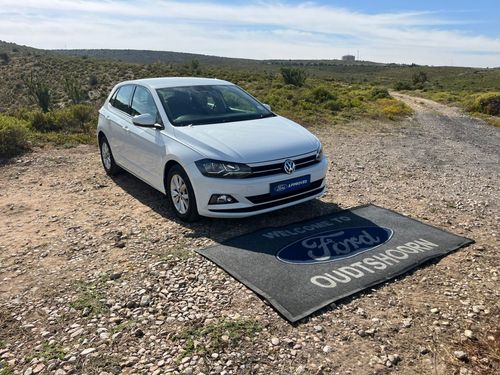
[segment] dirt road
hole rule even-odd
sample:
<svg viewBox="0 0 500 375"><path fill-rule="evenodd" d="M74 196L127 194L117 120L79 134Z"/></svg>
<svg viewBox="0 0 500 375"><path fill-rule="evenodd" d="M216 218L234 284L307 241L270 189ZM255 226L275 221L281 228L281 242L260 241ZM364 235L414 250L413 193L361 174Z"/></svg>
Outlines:
<svg viewBox="0 0 500 375"><path fill-rule="evenodd" d="M15 374L49 373L64 374L145 373L220 374L390 374L457 374L498 373L500 366L498 243L500 211L500 130L455 110L427 100L394 94L415 109L413 118L394 123L358 122L336 127L318 126L312 130L320 137L331 161L328 192L321 200L263 216L239 220L205 220L189 225L177 221L162 195L125 172L113 180L104 175L95 146L40 150L0 167L0 375L8 374L7 367ZM265 226L283 224L369 202L383 206L439 227L475 239L476 243L399 279L336 304L292 327L258 297L206 260L195 254L192 250Z"/></svg>

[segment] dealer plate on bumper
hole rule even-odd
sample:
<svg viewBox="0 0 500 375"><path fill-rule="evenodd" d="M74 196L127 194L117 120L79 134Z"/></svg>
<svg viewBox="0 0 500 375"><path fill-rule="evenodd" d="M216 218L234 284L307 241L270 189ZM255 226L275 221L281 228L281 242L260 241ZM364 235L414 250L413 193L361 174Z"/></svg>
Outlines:
<svg viewBox="0 0 500 375"><path fill-rule="evenodd" d="M310 185L310 175L308 175L299 177L270 184L270 193L273 195L277 195L286 193L292 191L302 189Z"/></svg>

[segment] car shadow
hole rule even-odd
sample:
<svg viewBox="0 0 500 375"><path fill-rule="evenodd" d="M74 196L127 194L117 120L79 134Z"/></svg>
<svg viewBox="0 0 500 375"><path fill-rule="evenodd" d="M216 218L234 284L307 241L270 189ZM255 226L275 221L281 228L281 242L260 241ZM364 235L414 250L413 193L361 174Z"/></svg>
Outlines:
<svg viewBox="0 0 500 375"><path fill-rule="evenodd" d="M204 237L209 238L217 242L221 242L233 237L267 227L274 227L314 218L319 216L337 212L343 210L338 205L331 203L327 203L317 199L290 207L267 213L245 218L232 219L210 218L203 217L193 223L187 223L177 218L165 195L131 174L127 172L123 172L112 178L117 186L146 206L147 206L167 220L173 221L190 230L188 237L193 238Z"/></svg>

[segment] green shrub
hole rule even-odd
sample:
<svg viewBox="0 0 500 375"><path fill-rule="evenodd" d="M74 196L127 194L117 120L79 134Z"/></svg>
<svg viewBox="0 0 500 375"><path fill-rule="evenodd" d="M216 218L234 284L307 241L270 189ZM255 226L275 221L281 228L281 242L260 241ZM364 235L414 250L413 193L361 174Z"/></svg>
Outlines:
<svg viewBox="0 0 500 375"><path fill-rule="evenodd" d="M481 95L475 100L473 108L475 111L494 116L500 116L500 93L487 93Z"/></svg>
<svg viewBox="0 0 500 375"><path fill-rule="evenodd" d="M390 95L387 89L385 88L379 87L375 87L371 90L370 94L371 98L375 100L377 99L390 98Z"/></svg>
<svg viewBox="0 0 500 375"><path fill-rule="evenodd" d="M342 105L337 99L332 99L325 103L324 107L332 112L337 112L341 110L343 106Z"/></svg>
<svg viewBox="0 0 500 375"><path fill-rule="evenodd" d="M81 129L85 131L85 125L92 120L96 120L95 116L96 110L90 105L79 104L73 106L69 108L72 118L76 121Z"/></svg>
<svg viewBox="0 0 500 375"><path fill-rule="evenodd" d="M90 86L93 87L97 85L99 81L98 80L97 76L93 74L89 77L89 81L88 81Z"/></svg>
<svg viewBox="0 0 500 375"><path fill-rule="evenodd" d="M409 106L402 102L398 100L391 98L387 98L383 99L376 100L383 115L390 119L396 119L405 116L412 115L412 110Z"/></svg>
<svg viewBox="0 0 500 375"><path fill-rule="evenodd" d="M299 87L303 86L304 85L307 78L307 74L304 69L287 67L282 67L280 71L284 81L287 84L293 85Z"/></svg>
<svg viewBox="0 0 500 375"><path fill-rule="evenodd" d="M413 88L410 82L402 81L397 81L394 85L394 89L397 90L412 90Z"/></svg>
<svg viewBox="0 0 500 375"><path fill-rule="evenodd" d="M2 60L4 64L8 64L10 60L10 56L5 52L1 52L0 55L0 60Z"/></svg>
<svg viewBox="0 0 500 375"><path fill-rule="evenodd" d="M36 77L31 74L30 77L23 77L24 84L27 88L29 97L41 108L44 113L46 113L49 111L51 104L51 93L49 88L47 84L43 81Z"/></svg>
<svg viewBox="0 0 500 375"><path fill-rule="evenodd" d="M55 122L54 117L52 113L36 112L33 116L31 122L31 126L34 130L42 132L57 131L61 130Z"/></svg>
<svg viewBox="0 0 500 375"><path fill-rule="evenodd" d="M323 86L319 86L315 88L309 93L309 94L306 100L313 103L324 103L328 101L336 99L336 96Z"/></svg>
<svg viewBox="0 0 500 375"><path fill-rule="evenodd" d="M412 81L415 86L423 86L428 80L427 74L423 71L419 71L419 72L413 74L412 77Z"/></svg>
<svg viewBox="0 0 500 375"><path fill-rule="evenodd" d="M28 123L10 116L0 115L0 157L10 157L18 155L30 149L28 139Z"/></svg>
<svg viewBox="0 0 500 375"><path fill-rule="evenodd" d="M78 104L82 102L88 98L87 92L83 88L80 82L75 79L70 77L66 77L64 83L64 89L66 94L73 104Z"/></svg>

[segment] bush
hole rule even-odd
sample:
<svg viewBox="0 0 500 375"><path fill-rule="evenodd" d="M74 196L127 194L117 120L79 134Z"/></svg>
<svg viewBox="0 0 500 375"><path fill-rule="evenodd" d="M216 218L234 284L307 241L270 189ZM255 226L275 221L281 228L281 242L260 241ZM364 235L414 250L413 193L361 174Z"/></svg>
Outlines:
<svg viewBox="0 0 500 375"><path fill-rule="evenodd" d="M315 88L308 94L307 101L314 103L324 103L330 100L336 99L336 96L325 88L324 86L320 86Z"/></svg>
<svg viewBox="0 0 500 375"><path fill-rule="evenodd" d="M282 67L280 71L285 83L299 87L303 86L304 85L307 78L307 74L304 69L286 67Z"/></svg>
<svg viewBox="0 0 500 375"><path fill-rule="evenodd" d="M82 102L88 98L87 92L84 89L78 80L70 77L65 77L64 87L66 94L73 104L78 104Z"/></svg>
<svg viewBox="0 0 500 375"><path fill-rule="evenodd" d="M85 130L85 125L92 120L95 119L95 110L92 106L88 105L80 104L73 106L69 109L72 117L78 124L82 130Z"/></svg>
<svg viewBox="0 0 500 375"><path fill-rule="evenodd" d="M412 90L413 88L411 84L411 83L404 81L397 81L394 85L394 89L397 90Z"/></svg>
<svg viewBox="0 0 500 375"><path fill-rule="evenodd" d="M385 88L379 87L375 87L371 90L370 94L371 98L375 100L377 99L390 98L390 95L387 89Z"/></svg>
<svg viewBox="0 0 500 375"><path fill-rule="evenodd" d="M342 105L337 99L332 99L328 101L327 101L324 106L329 110L332 112L337 112L341 110L343 106Z"/></svg>
<svg viewBox="0 0 500 375"><path fill-rule="evenodd" d="M90 76L88 81L90 86L93 87L97 85L99 81L98 80L97 76L96 75L92 75Z"/></svg>
<svg viewBox="0 0 500 375"><path fill-rule="evenodd" d="M379 99L377 102L380 107L383 114L390 119L397 119L395 118L411 115L412 111L411 108L404 103L400 101L391 98L389 99Z"/></svg>
<svg viewBox="0 0 500 375"><path fill-rule="evenodd" d="M474 111L494 116L500 116L500 93L487 93L479 96L475 101L473 107Z"/></svg>
<svg viewBox="0 0 500 375"><path fill-rule="evenodd" d="M413 74L412 77L413 84L416 86L423 86L428 80L427 75L424 71L420 71L418 72Z"/></svg>
<svg viewBox="0 0 500 375"><path fill-rule="evenodd" d="M10 56L5 52L1 52L0 55L0 60L2 60L4 64L8 64L10 60Z"/></svg>
<svg viewBox="0 0 500 375"><path fill-rule="evenodd" d="M10 116L0 115L0 157L10 157L18 155L28 150L29 150L28 133L28 123Z"/></svg>
<svg viewBox="0 0 500 375"><path fill-rule="evenodd" d="M86 124L92 121L97 121L96 116L96 111L91 105L79 104L67 108L55 110L47 113L37 112L30 114L31 120L31 125L32 129L41 132L79 131L79 130L86 131Z"/></svg>
<svg viewBox="0 0 500 375"><path fill-rule="evenodd" d="M45 114L49 111L51 104L51 94L49 88L46 83L31 74L30 77L24 77L23 80L28 90L28 93L30 97L42 110Z"/></svg>

